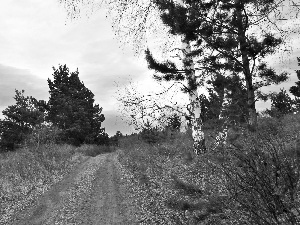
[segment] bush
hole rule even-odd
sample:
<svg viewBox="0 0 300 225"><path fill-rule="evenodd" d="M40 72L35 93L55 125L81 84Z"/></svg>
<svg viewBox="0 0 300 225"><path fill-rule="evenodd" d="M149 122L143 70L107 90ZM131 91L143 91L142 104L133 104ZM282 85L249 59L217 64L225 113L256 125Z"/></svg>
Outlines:
<svg viewBox="0 0 300 225"><path fill-rule="evenodd" d="M251 224L298 224L300 221L299 183L300 173L300 139L293 132L292 128L289 132L286 128L287 124L282 121L274 119L265 119L260 125L257 133L247 133L243 136L237 139L227 146L221 157L224 160L219 160L219 165L221 166L226 182L225 184L229 195L235 203L236 208L231 210L238 213L235 215L240 218L245 218L240 223Z"/></svg>
<svg viewBox="0 0 300 225"><path fill-rule="evenodd" d="M299 188L300 170L300 139L299 135L300 125L300 115L287 115L280 118L259 118L259 124L257 132L249 132L241 125L237 127L231 127L228 132L228 140L226 144L216 148L212 148L215 139L208 134L214 134L218 131L212 126L205 130L207 141L213 143L208 145L209 152L196 158L192 151L193 141L190 134L175 134L176 138L162 139L154 144L148 144L138 139L137 135L122 139L120 143L124 150L119 156L120 161L133 175L146 190L149 196L156 196L150 199L148 196L143 203L144 208L156 218L158 214L157 206L163 202L159 212L167 209L170 215L175 218L180 218L179 224L289 224L300 224L300 216Z"/></svg>
<svg viewBox="0 0 300 225"><path fill-rule="evenodd" d="M62 130L54 126L43 124L36 126L30 134L28 134L24 142L24 143L26 146L35 147L37 148L41 145L51 145L61 143L61 138Z"/></svg>
<svg viewBox="0 0 300 225"><path fill-rule="evenodd" d="M158 129L154 128L144 128L140 134L141 137L143 141L144 141L149 144L153 144L157 143L162 139L162 135L160 131Z"/></svg>

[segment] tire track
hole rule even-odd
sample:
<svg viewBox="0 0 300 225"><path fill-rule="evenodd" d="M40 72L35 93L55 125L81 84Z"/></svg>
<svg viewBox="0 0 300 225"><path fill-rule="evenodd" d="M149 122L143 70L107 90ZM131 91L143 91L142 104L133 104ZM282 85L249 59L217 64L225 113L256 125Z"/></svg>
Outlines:
<svg viewBox="0 0 300 225"><path fill-rule="evenodd" d="M60 182L52 187L49 191L39 198L36 204L25 210L17 216L13 224L16 225L40 225L67 224L101 224L107 224L111 225L118 224L135 224L128 222L126 216L127 212L126 204L123 204L123 195L125 190L121 189L121 181L120 172L117 166L117 152L109 153L89 158L81 164Z"/></svg>

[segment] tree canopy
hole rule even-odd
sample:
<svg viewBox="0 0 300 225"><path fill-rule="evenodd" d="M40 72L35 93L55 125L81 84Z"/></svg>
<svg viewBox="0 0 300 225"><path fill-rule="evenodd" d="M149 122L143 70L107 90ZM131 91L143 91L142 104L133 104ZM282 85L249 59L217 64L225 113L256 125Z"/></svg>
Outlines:
<svg viewBox="0 0 300 225"><path fill-rule="evenodd" d="M70 72L68 67L65 65L60 65L57 69L53 67L54 72L53 75L53 81L48 78L49 92L50 96L48 104L48 117L47 119L64 131L64 139L71 144L79 145L83 143L92 143L101 138L104 133L104 129L101 128L101 124L105 118L99 105L94 104L94 94L89 89L85 87L84 83L80 81L78 70L74 72Z"/></svg>
<svg viewBox="0 0 300 225"><path fill-rule="evenodd" d="M276 26L270 27L275 23L268 22L282 2L278 1L242 1L238 0L232 1L223 0L217 1L207 1L203 2L195 1L154 0L153 2L157 5L161 12L160 17L164 24L169 27L170 31L173 35L182 35L193 42L193 48L188 57L192 57L195 64L195 70L201 71L197 75L202 78L209 74L217 75L222 74L225 76L240 75L245 84L247 100L248 120L249 125L255 127L256 125L256 112L255 103L260 95L260 88L266 86L273 84L278 84L287 80L288 76L285 72L278 74L263 61L265 57L275 52L283 42L282 36L275 34L280 32L276 31ZM146 54L149 67L163 74L159 79L170 80L183 80L182 73L187 72L176 68L174 64L170 61L159 63L154 59L151 53L147 49ZM194 82L192 86L200 85L202 82ZM256 28L256 32L252 31Z"/></svg>
<svg viewBox="0 0 300 225"><path fill-rule="evenodd" d="M266 113L270 115L272 117L280 117L286 114L291 113L294 111L293 106L294 106L294 102L288 94L286 90L282 89L281 89L279 93L273 93L271 96L271 108L270 110L266 110Z"/></svg>
<svg viewBox="0 0 300 225"><path fill-rule="evenodd" d="M15 90L15 96L14 98L16 102L14 105L9 106L5 109L2 112L5 117L3 120L0 120L0 133L1 137L0 142L1 147L7 149L12 150L16 145L21 144L24 139L24 137L32 131L35 126L44 122L45 114L45 105L46 105L45 101L37 101L34 97L30 96L24 96L25 91L23 90L21 91Z"/></svg>

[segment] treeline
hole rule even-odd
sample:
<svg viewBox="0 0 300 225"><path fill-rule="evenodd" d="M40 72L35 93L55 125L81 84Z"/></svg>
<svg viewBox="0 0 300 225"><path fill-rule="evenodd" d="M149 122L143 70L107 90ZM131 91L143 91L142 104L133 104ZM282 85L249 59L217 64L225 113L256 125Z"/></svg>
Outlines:
<svg viewBox="0 0 300 225"><path fill-rule="evenodd" d="M109 139L105 129L100 126L105 119L102 113L102 108L97 104L95 104L94 95L84 84L79 78L79 74L78 70L71 73L66 65L59 65L58 68L53 67L53 80L48 79L49 92L50 96L49 101L39 100L31 96L25 96L25 91L15 90L15 94L14 98L16 102L14 105L9 106L2 112L5 118L0 121L0 146L2 151L12 150L21 145L27 144L30 142L38 145L48 143L46 142L65 143L78 146L84 143L89 144L107 144Z"/></svg>
<svg viewBox="0 0 300 225"><path fill-rule="evenodd" d="M183 123L179 114L173 113L165 118L165 122L164 126L153 126L153 124L148 120L140 127L140 131L136 133L133 133L129 135L124 135L119 131L117 131L115 135L111 136L109 139L109 145L116 146L120 146L120 142L125 139L134 137L135 139L140 140L151 145L154 144L164 141L168 141L171 139L175 139L180 131L180 130Z"/></svg>

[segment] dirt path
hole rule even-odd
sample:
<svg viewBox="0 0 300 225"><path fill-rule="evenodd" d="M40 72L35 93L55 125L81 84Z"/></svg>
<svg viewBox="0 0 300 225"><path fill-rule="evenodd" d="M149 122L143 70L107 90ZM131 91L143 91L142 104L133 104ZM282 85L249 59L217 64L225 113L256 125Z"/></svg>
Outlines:
<svg viewBox="0 0 300 225"><path fill-rule="evenodd" d="M39 224L43 225L66 224L110 224L135 224L130 220L130 216L127 212L127 205L124 196L127 192L121 184L120 172L118 166L117 153L109 153L90 158L81 164L71 173L42 196L38 200L35 204L18 215L15 219L13 224L28 225L35 225Z"/></svg>

